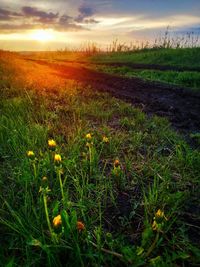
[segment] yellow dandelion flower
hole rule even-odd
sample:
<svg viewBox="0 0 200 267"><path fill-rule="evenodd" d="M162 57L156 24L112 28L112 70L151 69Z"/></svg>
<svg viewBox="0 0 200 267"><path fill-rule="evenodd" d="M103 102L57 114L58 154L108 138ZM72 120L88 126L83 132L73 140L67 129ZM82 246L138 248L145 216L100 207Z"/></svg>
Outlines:
<svg viewBox="0 0 200 267"><path fill-rule="evenodd" d="M153 231L159 230L158 229L158 225L154 219L152 226Z"/></svg>
<svg viewBox="0 0 200 267"><path fill-rule="evenodd" d="M81 231L85 230L85 225L80 221L78 221L77 224L77 228L80 232Z"/></svg>
<svg viewBox="0 0 200 267"><path fill-rule="evenodd" d="M109 143L109 138L105 136L104 135L102 141L105 143Z"/></svg>
<svg viewBox="0 0 200 267"><path fill-rule="evenodd" d="M51 139L49 141L48 139L48 144L49 148L54 149L56 147L56 143L55 140Z"/></svg>
<svg viewBox="0 0 200 267"><path fill-rule="evenodd" d="M28 150L27 155L29 158L34 158L35 155L33 151L29 151Z"/></svg>
<svg viewBox="0 0 200 267"><path fill-rule="evenodd" d="M156 218L163 218L164 216L164 212L160 209L159 208L155 215Z"/></svg>
<svg viewBox="0 0 200 267"><path fill-rule="evenodd" d="M53 220L53 226L55 227L59 227L62 223L61 215L56 216Z"/></svg>
<svg viewBox="0 0 200 267"><path fill-rule="evenodd" d="M165 215L164 213L165 212L160 209L158 209L153 219L152 228L155 231L161 231L162 228L165 222L164 223L164 219L166 221L168 220Z"/></svg>
<svg viewBox="0 0 200 267"><path fill-rule="evenodd" d="M92 139L92 135L89 133L88 134L87 133L85 137L87 138L85 139L91 140Z"/></svg>
<svg viewBox="0 0 200 267"><path fill-rule="evenodd" d="M114 167L116 168L120 166L120 162L117 158L114 162Z"/></svg>
<svg viewBox="0 0 200 267"><path fill-rule="evenodd" d="M43 180L44 182L48 180L49 179L45 176L42 178L42 182Z"/></svg>
<svg viewBox="0 0 200 267"><path fill-rule="evenodd" d="M62 161L61 156L60 154L56 154L55 153L54 160L56 163L60 163Z"/></svg>
<svg viewBox="0 0 200 267"><path fill-rule="evenodd" d="M159 208L155 214L154 220L157 222L162 222L164 218L166 220L167 220L166 215L165 217L164 211L163 211L160 209Z"/></svg>

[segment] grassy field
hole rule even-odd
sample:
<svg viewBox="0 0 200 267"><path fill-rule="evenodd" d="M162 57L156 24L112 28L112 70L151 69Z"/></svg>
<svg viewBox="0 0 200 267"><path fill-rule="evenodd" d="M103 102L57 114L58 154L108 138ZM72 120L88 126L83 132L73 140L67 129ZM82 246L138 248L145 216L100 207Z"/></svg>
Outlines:
<svg viewBox="0 0 200 267"><path fill-rule="evenodd" d="M50 61L57 61L61 63L66 61L70 61L74 62L79 61L83 62L87 64L92 63L106 63L122 63L127 64L131 63L136 64L147 64L156 65L177 67L182 68L200 68L200 48L181 48L177 49L169 48L170 49L165 48L161 49L146 49L133 52L107 53L87 54L79 52L80 53L64 52L53 52L35 53L30 56L36 59L44 59ZM100 71L113 74L117 74L128 77L138 77L146 80L163 82L181 86L191 88L197 91L200 89L200 73L197 71L192 71L188 70L182 71L171 70L167 71L156 70L152 69L153 70L144 69L137 70L137 68L134 69L129 66L119 66L97 65L95 68ZM93 64L91 67L94 68Z"/></svg>
<svg viewBox="0 0 200 267"><path fill-rule="evenodd" d="M200 65L200 48L182 48L178 49L168 48L170 49L165 48L163 49L152 49L140 50L135 52L117 53L109 53L101 54L101 53L91 57L92 62L105 62L109 63L114 62L122 63L126 62L133 63L156 64L163 65L180 66L185 67L191 66L192 67L199 67Z"/></svg>
<svg viewBox="0 0 200 267"><path fill-rule="evenodd" d="M200 48L185 48L175 49L171 48L167 49L167 48L160 49L148 49L140 50L133 52L122 52L106 53L102 52L94 53L90 52L86 53L78 52L75 53L67 51L50 52L32 53L25 54L26 56L30 56L32 58L43 59L56 60L77 61L99 63L134 63L151 64L166 65L184 67L200 67Z"/></svg>
<svg viewBox="0 0 200 267"><path fill-rule="evenodd" d="M84 87L73 81L56 78L48 68L22 59L16 54L0 52L0 96L0 176L0 225L1 241L0 256L2 266L159 266L196 266L200 265L199 234L199 205L200 151L192 149L171 127L167 120L154 116L149 118L140 110L107 94L95 92L89 87Z"/></svg>
<svg viewBox="0 0 200 267"><path fill-rule="evenodd" d="M184 49L151 49L143 50L132 53L113 53L102 55L102 54L91 57L92 62L101 63L127 63L159 65L186 68L190 67L192 68L199 67L200 57L200 48L186 48ZM115 67L98 65L96 70L110 73L117 74L129 77L138 77L149 80L154 81L166 82L168 83L195 89L200 89L200 73L193 71L186 71L180 72L173 70L168 71L152 70L144 70L146 69L140 70L134 69L128 66L122 66Z"/></svg>

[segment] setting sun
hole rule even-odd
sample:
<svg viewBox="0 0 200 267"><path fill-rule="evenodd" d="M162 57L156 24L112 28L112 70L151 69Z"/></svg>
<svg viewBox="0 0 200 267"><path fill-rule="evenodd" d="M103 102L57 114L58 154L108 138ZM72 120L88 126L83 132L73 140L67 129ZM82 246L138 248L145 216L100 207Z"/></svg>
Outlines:
<svg viewBox="0 0 200 267"><path fill-rule="evenodd" d="M49 41L53 39L53 34L52 30L46 30L40 29L42 30L38 30L34 31L32 35L31 36L33 40L44 42Z"/></svg>

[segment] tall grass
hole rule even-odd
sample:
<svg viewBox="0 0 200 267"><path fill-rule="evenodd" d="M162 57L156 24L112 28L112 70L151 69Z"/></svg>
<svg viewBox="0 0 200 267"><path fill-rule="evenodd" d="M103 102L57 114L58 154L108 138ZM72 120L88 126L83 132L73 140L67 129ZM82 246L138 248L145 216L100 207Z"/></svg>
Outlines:
<svg viewBox="0 0 200 267"><path fill-rule="evenodd" d="M168 49L191 48L196 48L200 46L199 35L193 32L189 32L185 34L179 34L170 30L168 26L165 32L152 41L133 41L129 43L123 42L118 39L113 40L110 44L100 45L96 42L90 41L86 42L75 47L73 46L66 46L62 49L55 51L45 51L41 52L29 53L29 55L35 56L38 58L47 58L52 60L59 59L66 59L75 61L80 60L84 61L87 60L87 56L124 53L126 54L137 52L154 51L162 49Z"/></svg>
<svg viewBox="0 0 200 267"><path fill-rule="evenodd" d="M168 27L164 34L162 34L155 39L151 41L145 41L147 42L139 41L133 41L129 43L123 42L118 39L113 40L109 45L103 46L98 45L98 43L94 42L88 42L85 44L81 45L78 49L74 50L72 50L66 47L65 49L59 51L62 52L83 52L87 54L94 54L104 52L110 53L129 52L141 51L150 49L177 48L192 48L199 47L200 43L199 35L194 33L195 32L189 32L185 34L177 34L176 32L172 32Z"/></svg>

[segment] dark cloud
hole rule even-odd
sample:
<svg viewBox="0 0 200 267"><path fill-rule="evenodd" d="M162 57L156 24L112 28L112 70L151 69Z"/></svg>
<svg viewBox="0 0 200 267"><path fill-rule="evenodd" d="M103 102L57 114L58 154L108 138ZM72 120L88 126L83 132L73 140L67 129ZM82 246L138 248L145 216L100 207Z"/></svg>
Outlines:
<svg viewBox="0 0 200 267"><path fill-rule="evenodd" d="M84 20L94 15L95 14L95 10L89 6L85 5L82 5L78 8L79 14L75 19L75 21L80 23L83 22L84 22Z"/></svg>
<svg viewBox="0 0 200 267"><path fill-rule="evenodd" d="M39 29L43 28L44 29L48 29L48 26L45 26L38 23L39 24L27 24L29 23L15 24L8 23L6 24L0 24L0 33L4 33L6 34L18 32L29 30ZM52 28L55 30L60 31L79 31L84 29L85 30L83 27L74 23L70 23L65 25L60 25L59 23L55 23Z"/></svg>
<svg viewBox="0 0 200 267"><path fill-rule="evenodd" d="M64 31L62 32L67 31L76 31L87 30L87 29L81 26L74 23L67 23L69 24L61 25L63 24L58 24L54 25L54 29L58 31Z"/></svg>
<svg viewBox="0 0 200 267"><path fill-rule="evenodd" d="M79 13L78 17L72 17L67 14L62 14L40 10L39 8L28 6L23 6L20 13L9 11L10 10L0 8L0 32L8 33L13 32L17 32L21 30L39 29L42 28L47 29L50 27L58 31L74 31L87 30L87 28L80 24L81 21L84 25L97 23L99 22L89 16L95 13L92 8L84 6L79 7ZM12 24L10 21L12 20Z"/></svg>
<svg viewBox="0 0 200 267"><path fill-rule="evenodd" d="M0 8L0 21L6 21L14 19L16 17L21 16L21 14L16 12L12 12L8 10Z"/></svg>
<svg viewBox="0 0 200 267"><path fill-rule="evenodd" d="M85 17L89 17L93 15L95 13L93 9L91 7L82 5L83 6L80 6L78 10L79 10L80 14Z"/></svg>
<svg viewBox="0 0 200 267"><path fill-rule="evenodd" d="M59 20L54 24L54 28L58 31L74 31L83 30L84 28L76 23L74 21L73 17L69 16L65 14L65 15L60 16Z"/></svg>
<svg viewBox="0 0 200 267"><path fill-rule="evenodd" d="M34 18L34 17L38 18L35 20L42 23L52 23L58 18L59 14L57 13L48 12L42 11L34 7L27 6L23 6L25 7L22 7L22 11L25 17L30 17Z"/></svg>
<svg viewBox="0 0 200 267"><path fill-rule="evenodd" d="M59 23L60 25L64 25L69 24L72 20L73 18L70 16L66 15L62 15L59 19Z"/></svg>
<svg viewBox="0 0 200 267"><path fill-rule="evenodd" d="M86 24L96 24L100 22L92 18L89 19L84 19L83 23L84 22Z"/></svg>
<svg viewBox="0 0 200 267"><path fill-rule="evenodd" d="M74 31L83 30L84 28L76 23L73 18L74 17L69 16L65 14L61 16L60 16L59 20L57 22L54 26L54 28L58 31Z"/></svg>
<svg viewBox="0 0 200 267"><path fill-rule="evenodd" d="M16 24L18 25L14 24L0 24L0 33L11 33L24 30L27 30L38 29L42 27L38 24L32 25L34 24Z"/></svg>

